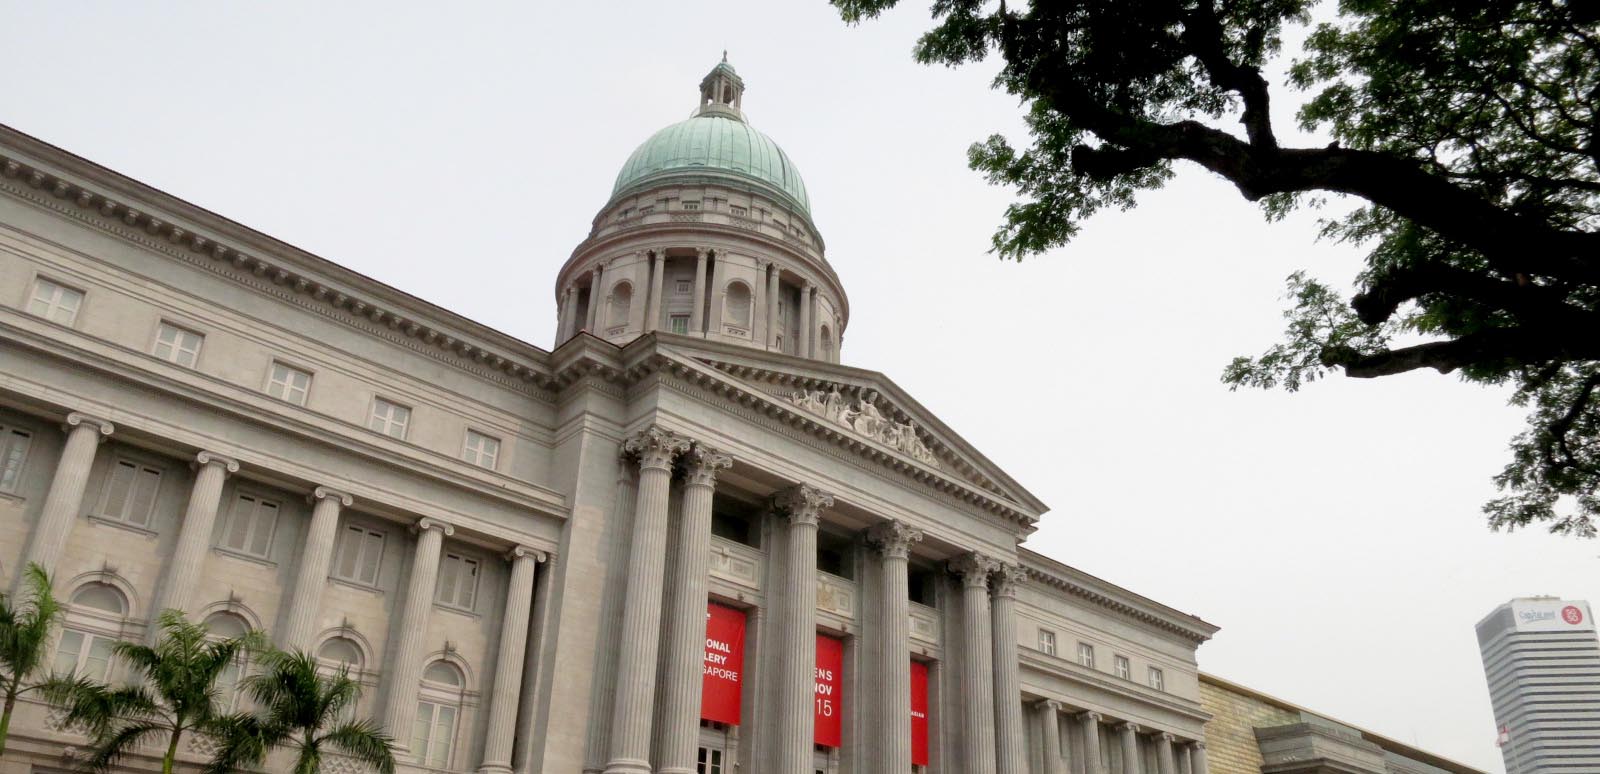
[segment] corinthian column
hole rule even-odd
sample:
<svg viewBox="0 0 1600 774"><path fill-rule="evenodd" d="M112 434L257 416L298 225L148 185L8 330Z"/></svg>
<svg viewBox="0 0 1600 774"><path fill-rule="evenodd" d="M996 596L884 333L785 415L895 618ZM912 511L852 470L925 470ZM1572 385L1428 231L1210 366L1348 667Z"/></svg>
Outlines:
<svg viewBox="0 0 1600 774"><path fill-rule="evenodd" d="M1130 722L1124 722L1117 727L1119 735L1123 765L1122 774L1141 774L1143 767L1139 754L1138 741L1139 726Z"/></svg>
<svg viewBox="0 0 1600 774"><path fill-rule="evenodd" d="M1206 744L1202 741L1196 741L1191 744L1191 749L1190 753L1192 774L1208 774L1208 767L1206 749Z"/></svg>
<svg viewBox="0 0 1600 774"><path fill-rule="evenodd" d="M596 265L592 272L588 307L586 316L587 320L585 328L592 334L596 334L597 328L602 319L600 309L602 302L602 293L603 265Z"/></svg>
<svg viewBox="0 0 1600 774"><path fill-rule="evenodd" d="M187 613L191 595L203 566L207 547L212 537L224 481L227 475L238 471L240 465L234 460L202 450L196 457L196 475L180 528L175 550L169 564L155 611L174 609ZM149 635L153 641L158 631L157 627L151 627Z"/></svg>
<svg viewBox="0 0 1600 774"><path fill-rule="evenodd" d="M67 438L41 511L24 565L35 563L52 573L68 540L74 524L80 513L88 477L99 442L115 430L110 422L75 412L68 415L66 420ZM14 579L13 588L20 588L26 573L18 571Z"/></svg>
<svg viewBox="0 0 1600 774"><path fill-rule="evenodd" d="M308 498L314 503L312 515L302 549L284 630L278 639L280 647L286 650L309 650L312 646L311 641L338 534L337 529L341 506L348 507L354 502L351 495L328 488L318 486Z"/></svg>
<svg viewBox="0 0 1600 774"><path fill-rule="evenodd" d="M960 576L963 588L962 597L962 690L965 736L963 748L964 772L971 774L995 774L997 761L996 746L993 658L988 583L989 575L999 567L998 561L977 553L969 553L951 561L950 569Z"/></svg>
<svg viewBox="0 0 1600 774"><path fill-rule="evenodd" d="M886 774L909 774L911 769L910 664L910 641L908 572L907 563L911 545L923 539L923 532L898 521L889 521L872 526L867 533L867 541L881 554L883 587L882 612L879 622L883 629L877 640L879 647L875 660L877 676L881 690L877 692L875 721L870 726L878 731L877 761L869 770Z"/></svg>
<svg viewBox="0 0 1600 774"><path fill-rule="evenodd" d="M832 496L810 486L801 484L779 493L774 499L775 510L787 517L787 536L783 569L783 590L778 599L779 631L783 632L781 664L777 685L776 771L784 774L810 771L814 746L816 562L816 535L820 511L833 505Z"/></svg>
<svg viewBox="0 0 1600 774"><path fill-rule="evenodd" d="M1106 770L1100 744L1099 726L1102 716L1095 712L1084 712L1079 715L1080 726L1084 741L1085 774L1106 774Z"/></svg>
<svg viewBox="0 0 1600 774"><path fill-rule="evenodd" d="M706 302L705 295L709 250L704 248L698 248L696 270L693 286L693 294L690 318L690 335L701 336L704 331L704 307Z"/></svg>
<svg viewBox="0 0 1600 774"><path fill-rule="evenodd" d="M1064 769L1058 716L1061 704L1053 700L1046 700L1035 703L1041 726L1043 753L1043 770L1040 774L1065 774Z"/></svg>
<svg viewBox="0 0 1600 774"><path fill-rule="evenodd" d="M673 610L667 621L668 635L664 674L664 706L658 774L694 774L696 766L696 754L703 681L713 494L717 471L731 466L732 458L698 444L684 455L686 474L677 542L678 556L672 581Z"/></svg>
<svg viewBox="0 0 1600 774"><path fill-rule="evenodd" d="M563 290L558 318L558 330L556 340L558 346L573 335L576 301L576 295L574 287L568 286Z"/></svg>
<svg viewBox="0 0 1600 774"><path fill-rule="evenodd" d="M1157 736L1157 762L1159 774L1176 774L1173 744L1175 737L1169 733L1162 733Z"/></svg>
<svg viewBox="0 0 1600 774"><path fill-rule="evenodd" d="M665 248L657 248L652 263L651 282L648 302L646 306L646 319L644 327L645 332L654 331L660 327L660 320L666 258Z"/></svg>
<svg viewBox="0 0 1600 774"><path fill-rule="evenodd" d="M478 774L510 774L516 717L519 701L536 565L547 557L544 553L524 546L517 546L507 554L512 566L497 652L495 677L490 702L482 765Z"/></svg>
<svg viewBox="0 0 1600 774"><path fill-rule="evenodd" d="M637 506L628 561L628 581L621 632L617 640L619 650L616 693L610 735L610 752L605 774L650 774L651 725L654 706L656 668L660 642L661 601L666 545L669 489L673 460L688 448L689 441L653 425L624 442L624 450L638 458L640 467Z"/></svg>
<svg viewBox="0 0 1600 774"><path fill-rule="evenodd" d="M778 311L780 302L780 277L781 269L775 262L768 265L767 288L767 345L769 349L775 348L780 335Z"/></svg>
<svg viewBox="0 0 1600 774"><path fill-rule="evenodd" d="M800 321L799 339L796 354L801 357L808 358L813 356L811 351L814 335L812 328L813 324L811 309L814 290L814 286L807 282L801 290L799 307Z"/></svg>
<svg viewBox="0 0 1600 774"><path fill-rule="evenodd" d="M421 661L429 615L432 608L443 537L453 534L453 526L425 517L416 523L415 529L418 535L400 624L398 645L390 662L392 666L385 717L387 730L395 737L395 746L402 751L408 750L418 688L421 675Z"/></svg>
<svg viewBox="0 0 1600 774"><path fill-rule="evenodd" d="M1020 700L1021 693L1017 651L1016 588L1024 576L1022 568L1016 565L1002 565L995 575L992 602L994 678L995 683L994 698L997 740L998 774L1026 774L1025 730Z"/></svg>

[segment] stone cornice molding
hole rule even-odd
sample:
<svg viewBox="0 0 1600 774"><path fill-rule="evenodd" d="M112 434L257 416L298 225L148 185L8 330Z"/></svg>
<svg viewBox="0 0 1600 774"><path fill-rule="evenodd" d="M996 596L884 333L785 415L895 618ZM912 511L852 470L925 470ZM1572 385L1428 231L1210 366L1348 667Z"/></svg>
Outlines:
<svg viewBox="0 0 1600 774"><path fill-rule="evenodd" d="M115 427L111 421L74 411L68 414L64 423L64 430L69 430L81 426L93 427L101 435L101 441L115 432Z"/></svg>
<svg viewBox="0 0 1600 774"><path fill-rule="evenodd" d="M998 560L978 552L969 552L948 561L947 566L950 571L958 576L965 588L987 587L989 576L1001 566Z"/></svg>
<svg viewBox="0 0 1600 774"><path fill-rule="evenodd" d="M74 182L0 150L0 188L107 232L229 278L260 291L285 298L339 320L366 333L399 343L508 386L545 387L549 375L538 361L545 353L533 345L511 339L510 348L487 344L434 323L378 296L400 293L386 287L371 295L323 280L277 257L263 257L262 249L240 247L238 242L180 225L147 212L145 208L126 203L131 198ZM292 251L292 245L259 246ZM525 349L523 353L511 354L509 348ZM426 304L410 298L406 302Z"/></svg>
<svg viewBox="0 0 1600 774"><path fill-rule="evenodd" d="M776 511L787 516L789 522L797 524L817 524L822 511L834 505L834 499L832 495L808 484L797 484L774 495L772 501L773 506Z"/></svg>
<svg viewBox="0 0 1600 774"><path fill-rule="evenodd" d="M1027 577L1044 585L1083 599L1101 607L1179 636L1186 641L1198 644L1207 640L1217 631L1217 627L1192 616L1164 608L1155 603L1142 604L1143 598L1109 584L1093 584L1065 573L1054 572L1039 563L1038 559L1054 562L1032 552L1023 552L1021 556ZM1068 571L1072 568L1059 565Z"/></svg>
<svg viewBox="0 0 1600 774"><path fill-rule="evenodd" d="M623 451L631 457L637 459L641 469L658 469L670 471L676 458L691 447L689 440L657 425L650 425L631 436L623 442Z"/></svg>
<svg viewBox="0 0 1600 774"><path fill-rule="evenodd" d="M868 543L887 558L905 559L909 557L911 545L922 540L924 536L923 531L910 526L898 520L890 520L873 525L866 530L865 537Z"/></svg>
<svg viewBox="0 0 1600 774"><path fill-rule="evenodd" d="M210 451L201 451L196 456L194 464L196 470L211 465L218 465L222 467L227 475L239 472L240 464L237 460Z"/></svg>
<svg viewBox="0 0 1600 774"><path fill-rule="evenodd" d="M730 468L734 459L730 456L698 443L682 455L681 460L685 471L686 485L711 488L715 486L718 470Z"/></svg>
<svg viewBox="0 0 1600 774"><path fill-rule="evenodd" d="M453 526L441 520L431 517L424 517L415 523L412 530L416 534L420 534L429 530L439 530L443 536L448 537L454 535L455 530Z"/></svg>
<svg viewBox="0 0 1600 774"><path fill-rule="evenodd" d="M314 503L324 499L336 499L342 507L349 507L353 505L354 499L351 494L325 486L317 486L307 498L308 502Z"/></svg>

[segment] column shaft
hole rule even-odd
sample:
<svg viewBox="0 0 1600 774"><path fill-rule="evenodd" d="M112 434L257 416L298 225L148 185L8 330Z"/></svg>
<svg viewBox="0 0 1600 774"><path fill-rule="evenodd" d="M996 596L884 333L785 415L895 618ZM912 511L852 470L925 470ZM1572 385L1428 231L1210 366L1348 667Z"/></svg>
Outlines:
<svg viewBox="0 0 1600 774"><path fill-rule="evenodd" d="M1157 763L1159 774L1176 774L1176 769L1173 746L1174 736L1169 733L1162 733L1157 736Z"/></svg>
<svg viewBox="0 0 1600 774"><path fill-rule="evenodd" d="M868 769L885 774L909 774L911 766L910 667L908 560L911 544L921 540L923 533L896 520L874 525L867 533L868 541L882 556L882 608L879 624L882 628L874 661L881 692L873 698L876 715L870 726L878 735L876 764Z"/></svg>
<svg viewBox="0 0 1600 774"><path fill-rule="evenodd" d="M1021 691L1018 658L1018 640L1015 614L1017 586L1023 578L1021 567L1005 564L995 576L992 613L993 624L994 700L997 743L997 769L1000 774L1025 774L1028 765L1025 751L1026 733L1021 706Z"/></svg>
<svg viewBox="0 0 1600 774"><path fill-rule="evenodd" d="M1037 704L1039 719L1041 724L1043 753L1043 771L1039 774L1064 774L1063 758L1058 716L1060 704L1054 701L1042 701Z"/></svg>
<svg viewBox="0 0 1600 774"><path fill-rule="evenodd" d="M511 572L496 659L496 670L490 702L482 765L479 769L480 774L510 774L517 710L519 702L536 567L544 557L543 553L520 546L510 551Z"/></svg>
<svg viewBox="0 0 1600 774"><path fill-rule="evenodd" d="M641 458L638 500L628 561L628 571L622 630L616 642L619 648L616 694L613 709L606 774L650 774L651 727L654 708L656 668L660 642L662 588L666 547L669 488L673 459L689 446L686 440L653 426L625 442L625 449Z"/></svg>
<svg viewBox="0 0 1600 774"><path fill-rule="evenodd" d="M810 771L814 747L816 562L816 534L821 510L833 504L832 496L808 486L801 485L782 492L775 500L775 509L787 516L783 572L783 588L777 607L782 654L777 686L776 729L776 773L792 774Z"/></svg>
<svg viewBox="0 0 1600 774"><path fill-rule="evenodd" d="M1122 774L1141 774L1143 767L1139 756L1138 735L1139 727L1131 723L1123 723L1118 727L1123 763Z"/></svg>
<svg viewBox="0 0 1600 774"><path fill-rule="evenodd" d="M575 316L576 296L574 288L569 286L563 290L556 342L558 346L573 335L573 320Z"/></svg>
<svg viewBox="0 0 1600 774"><path fill-rule="evenodd" d="M654 331L660 327L661 308L664 283L664 275L667 261L664 249L657 249L651 263L651 269L649 297L644 328L645 332Z"/></svg>
<svg viewBox="0 0 1600 774"><path fill-rule="evenodd" d="M588 303L586 329L592 334L596 334L601 320L600 309L603 302L603 292L602 288L603 266L597 266L593 269Z"/></svg>
<svg viewBox="0 0 1600 774"><path fill-rule="evenodd" d="M799 340L797 344L796 355L807 358L812 357L812 341L813 337L812 328L811 300L814 288L810 284L806 284L801 290L799 303L800 325Z"/></svg>
<svg viewBox="0 0 1600 774"><path fill-rule="evenodd" d="M997 761L995 721L993 651L988 585L988 577L999 565L993 559L974 553L958 558L951 563L951 569L962 577L962 682L964 743L963 747L964 771L968 774L995 774Z"/></svg>
<svg viewBox="0 0 1600 774"><path fill-rule="evenodd" d="M591 696L590 727L583 774L600 774L604 771L610 748L611 713L614 707L617 655L606 654L598 658ZM623 458L619 463L614 507L616 515L613 522L621 534L612 536L616 542L607 555L607 567L626 565L628 547L624 542L631 533L630 525L637 510L637 466L632 459ZM627 585L625 577L612 582L608 579L603 601L601 626L606 633L614 636L621 628L622 608Z"/></svg>
<svg viewBox="0 0 1600 774"><path fill-rule="evenodd" d="M731 465L731 458L704 447L698 446L685 454L688 463L677 542L678 558L672 580L673 611L667 620L668 633L663 696L665 702L658 774L694 774L696 766L696 753L703 683L712 510L716 471Z"/></svg>
<svg viewBox="0 0 1600 774"><path fill-rule="evenodd" d="M350 495L318 486L311 495L314 506L302 551L283 632L278 638L280 648L288 650L308 650L313 647L312 638L338 534L337 529L341 506L349 506L353 501Z"/></svg>
<svg viewBox="0 0 1600 774"><path fill-rule="evenodd" d="M706 297L705 299L709 250L699 249L697 253L697 259L696 270L693 287L693 295L690 316L690 335L703 335L704 327Z"/></svg>
<svg viewBox="0 0 1600 774"><path fill-rule="evenodd" d="M1084 740L1083 750L1085 763L1084 774L1106 774L1106 769L1101 748L1099 729L1101 715L1094 712L1084 712L1079 715L1080 726Z"/></svg>
<svg viewBox="0 0 1600 774"><path fill-rule="evenodd" d="M37 523L24 566L35 563L52 574L67 543L74 525L80 514L88 477L101 437L110 435L114 429L111 423L73 412L67 417L68 435ZM18 571L13 585L19 588L26 573Z"/></svg>
<svg viewBox="0 0 1600 774"><path fill-rule="evenodd" d="M1202 742L1197 741L1192 743L1191 748L1191 764L1192 774L1208 774L1208 766L1206 749L1206 745Z"/></svg>
<svg viewBox="0 0 1600 774"><path fill-rule="evenodd" d="M769 264L769 271L767 279L767 344L769 349L777 347L778 338L781 334L778 312L780 301L780 270L777 264Z"/></svg>
<svg viewBox="0 0 1600 774"><path fill-rule="evenodd" d="M384 725L395 738L396 749L408 752L417 693L419 687L427 626L433 602L443 538L453 532L453 527L426 517L417 523L418 534L401 620L398 643L389 662L392 666Z"/></svg>
<svg viewBox="0 0 1600 774"><path fill-rule="evenodd" d="M196 473L172 558L169 563L155 610L158 614L168 608L187 613L205 558L206 551L212 537L221 497L224 480L229 473L237 472L239 466L236 461L206 452L200 452L196 459ZM153 642L158 630L152 626L149 635Z"/></svg>
<svg viewBox="0 0 1600 774"><path fill-rule="evenodd" d="M1177 774L1192 774L1191 748L1187 745L1179 745L1174 747Z"/></svg>

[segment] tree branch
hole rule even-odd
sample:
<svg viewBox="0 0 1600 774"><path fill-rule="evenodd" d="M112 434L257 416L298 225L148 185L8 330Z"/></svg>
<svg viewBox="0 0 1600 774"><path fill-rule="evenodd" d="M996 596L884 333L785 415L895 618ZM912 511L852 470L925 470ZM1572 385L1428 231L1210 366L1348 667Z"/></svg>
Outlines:
<svg viewBox="0 0 1600 774"><path fill-rule="evenodd" d="M1574 360L1600 360L1600 340L1575 332L1562 336L1553 335L1548 331L1517 328L1497 328L1463 336L1453 340L1430 342L1376 353L1364 354L1348 347L1332 347L1322 351L1321 360L1325 366L1343 368L1347 376L1358 378L1373 378L1393 375L1430 367L1441 373L1449 373L1461 367L1486 364L1494 361L1539 362L1555 359Z"/></svg>
<svg viewBox="0 0 1600 774"><path fill-rule="evenodd" d="M1363 323L1377 325L1389 319L1401 304L1429 293L1443 293L1471 299L1491 308L1509 313L1527 322L1552 326L1576 326L1580 329L1600 330L1600 314L1567 303L1567 294L1555 288L1529 283L1523 284L1440 263L1395 268L1377 277L1370 288L1355 295L1351 301L1352 308Z"/></svg>

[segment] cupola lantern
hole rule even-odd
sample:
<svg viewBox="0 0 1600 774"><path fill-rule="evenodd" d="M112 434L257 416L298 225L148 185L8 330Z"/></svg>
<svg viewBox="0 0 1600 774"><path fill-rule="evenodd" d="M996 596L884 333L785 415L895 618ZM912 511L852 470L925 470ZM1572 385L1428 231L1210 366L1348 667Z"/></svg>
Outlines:
<svg viewBox="0 0 1600 774"><path fill-rule="evenodd" d="M743 82L727 59L727 54L724 50L722 60L702 80L700 86L700 105L695 115L725 115L740 121L744 120L740 107L744 86Z"/></svg>

